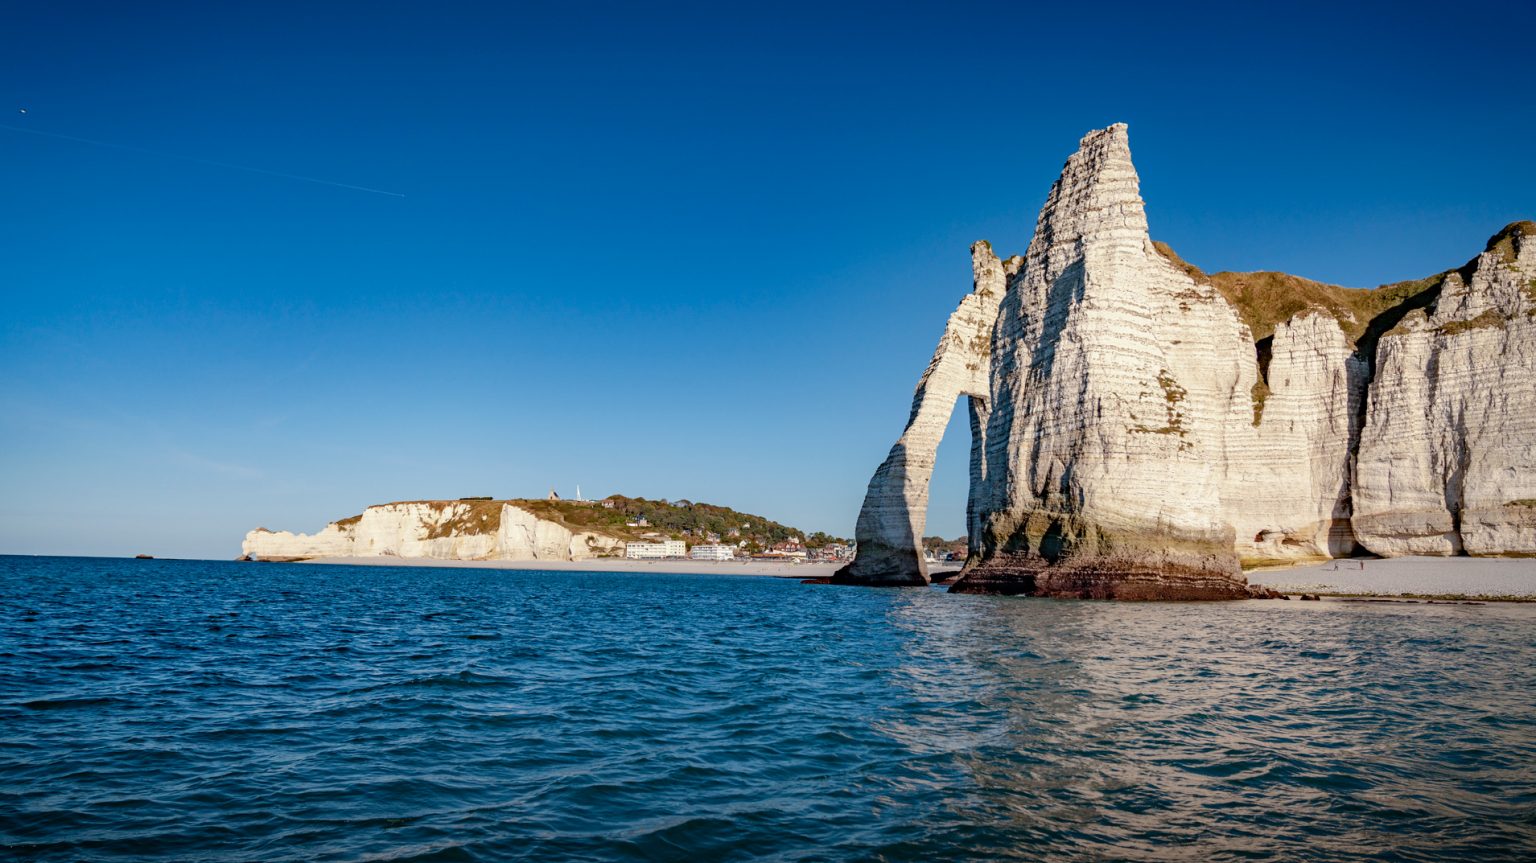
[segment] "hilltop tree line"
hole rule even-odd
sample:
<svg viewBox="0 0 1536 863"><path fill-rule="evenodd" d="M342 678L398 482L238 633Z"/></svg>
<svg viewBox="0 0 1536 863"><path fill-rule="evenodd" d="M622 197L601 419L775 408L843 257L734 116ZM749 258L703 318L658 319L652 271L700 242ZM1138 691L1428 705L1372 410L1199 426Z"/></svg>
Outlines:
<svg viewBox="0 0 1536 863"><path fill-rule="evenodd" d="M934 552L950 552L957 553L965 551L968 547L968 538L964 536L951 540L947 540L939 536L924 536L923 541L923 547Z"/></svg>
<svg viewBox="0 0 1536 863"><path fill-rule="evenodd" d="M728 507L685 500L671 501L612 495L599 502L551 501L518 502L542 517L552 517L574 527L593 528L621 536L650 532L660 533L695 544L705 543L709 533L717 534L722 542L733 544L746 540L749 550L763 549L798 538L803 539L807 548L819 548L828 544L848 541L823 532L807 533L764 517L740 512ZM628 527L642 518L647 524L643 527Z"/></svg>

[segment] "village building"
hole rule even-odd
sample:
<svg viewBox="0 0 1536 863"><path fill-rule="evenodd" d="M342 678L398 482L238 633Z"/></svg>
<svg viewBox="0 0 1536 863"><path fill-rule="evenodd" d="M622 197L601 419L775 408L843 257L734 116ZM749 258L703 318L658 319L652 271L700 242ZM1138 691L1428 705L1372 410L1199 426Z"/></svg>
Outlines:
<svg viewBox="0 0 1536 863"><path fill-rule="evenodd" d="M690 553L690 557L695 560L729 561L735 559L735 547L727 545L710 544L706 545L702 544L694 546Z"/></svg>
<svg viewBox="0 0 1536 863"><path fill-rule="evenodd" d="M684 558L688 555L686 543L680 540L665 540L657 542L630 542L625 545L625 557L629 559L653 559Z"/></svg>

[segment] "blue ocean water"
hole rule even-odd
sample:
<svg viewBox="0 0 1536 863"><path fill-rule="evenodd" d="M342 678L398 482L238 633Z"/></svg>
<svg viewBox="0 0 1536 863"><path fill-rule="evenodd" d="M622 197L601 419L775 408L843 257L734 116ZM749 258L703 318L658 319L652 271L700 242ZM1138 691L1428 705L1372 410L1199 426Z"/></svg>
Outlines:
<svg viewBox="0 0 1536 863"><path fill-rule="evenodd" d="M1340 603L1117 604L948 595L942 591L839 588L769 578L0 557L0 858L20 860L350 861L355 860L1536 860L1536 606Z"/></svg>

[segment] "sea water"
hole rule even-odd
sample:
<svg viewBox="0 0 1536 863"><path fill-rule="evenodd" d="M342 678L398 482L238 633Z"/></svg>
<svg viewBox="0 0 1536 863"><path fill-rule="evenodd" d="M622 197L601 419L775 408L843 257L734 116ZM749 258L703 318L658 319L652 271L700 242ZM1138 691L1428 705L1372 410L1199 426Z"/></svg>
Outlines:
<svg viewBox="0 0 1536 863"><path fill-rule="evenodd" d="M1125 604L948 595L938 589L880 590L807 585L779 578L0 557L0 857L18 860L350 861L355 860L1536 860L1536 606L1257 601L1205 604Z"/></svg>

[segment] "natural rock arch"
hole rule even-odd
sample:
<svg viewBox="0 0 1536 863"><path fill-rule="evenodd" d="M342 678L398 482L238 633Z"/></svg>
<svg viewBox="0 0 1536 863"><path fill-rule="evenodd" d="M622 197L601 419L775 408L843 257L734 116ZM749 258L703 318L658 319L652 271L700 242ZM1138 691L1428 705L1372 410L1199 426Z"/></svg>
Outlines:
<svg viewBox="0 0 1536 863"><path fill-rule="evenodd" d="M926 518L930 483L939 444L960 397L967 396L972 435L970 468L971 488L966 523L974 552L978 536L978 494L984 462L984 434L987 423L992 333L1008 277L1019 268L1020 258L1001 263L986 241L972 245L974 287L950 317L932 357L917 385L907 426L871 480L856 525L857 557L833 576L833 583L890 586L924 585L930 582L921 547Z"/></svg>

